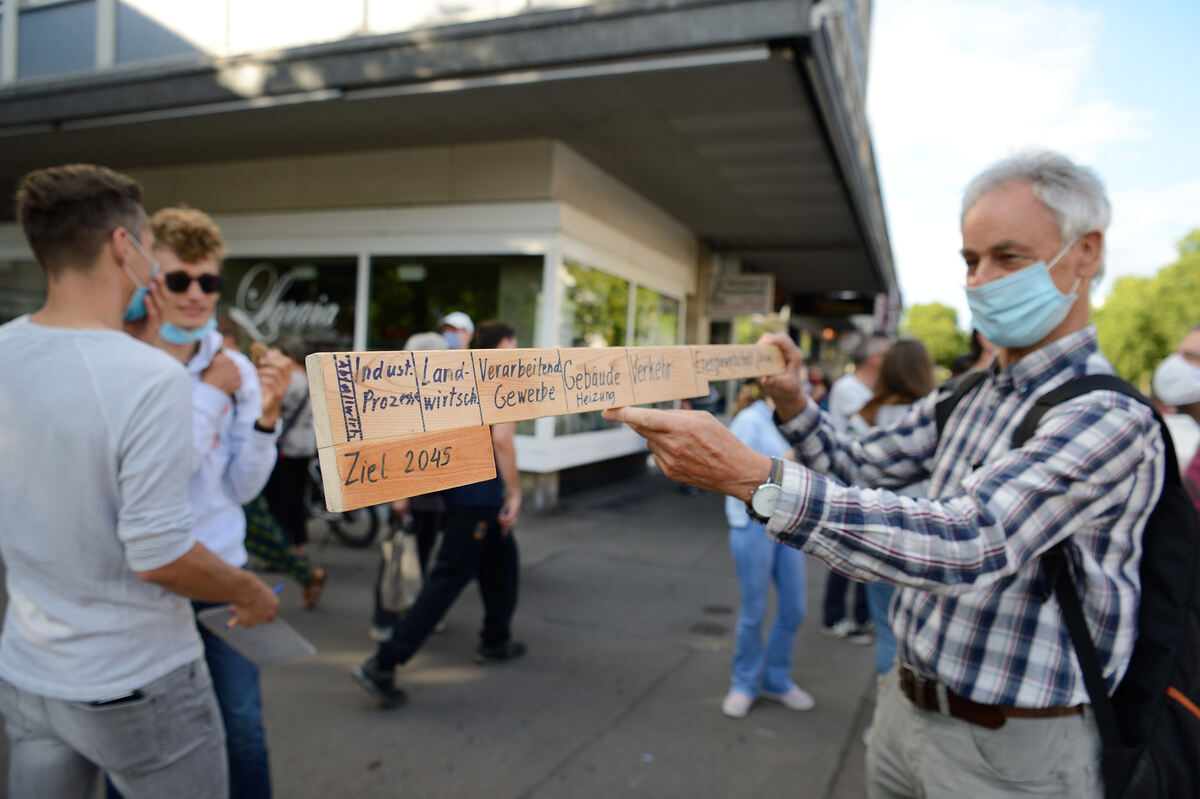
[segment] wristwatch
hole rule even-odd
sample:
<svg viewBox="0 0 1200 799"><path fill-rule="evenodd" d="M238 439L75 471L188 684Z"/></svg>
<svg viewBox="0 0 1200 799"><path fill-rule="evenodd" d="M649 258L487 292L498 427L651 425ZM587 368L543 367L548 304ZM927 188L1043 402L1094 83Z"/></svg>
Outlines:
<svg viewBox="0 0 1200 799"><path fill-rule="evenodd" d="M771 469L765 482L759 485L752 493L751 497L746 503L746 510L750 518L760 523L767 523L774 511L782 490L783 463L779 457L771 457Z"/></svg>

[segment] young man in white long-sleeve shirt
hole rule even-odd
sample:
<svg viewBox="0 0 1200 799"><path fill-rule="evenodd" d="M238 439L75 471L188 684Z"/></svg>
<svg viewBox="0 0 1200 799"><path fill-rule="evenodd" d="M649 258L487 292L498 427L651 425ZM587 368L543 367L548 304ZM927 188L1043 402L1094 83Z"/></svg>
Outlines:
<svg viewBox="0 0 1200 799"><path fill-rule="evenodd" d="M149 253L153 245L136 181L100 166L76 165L35 171L24 178L16 198L18 219L49 283L42 309L0 327L0 506L5 516L0 535L9 598L0 645L0 706L9 740L8 797L93 796L102 769L126 797L227 797L228 776L219 715L187 598L234 603L238 622L246 627L273 618L279 600L257 577L224 563L194 538L187 489L191 465L189 391L185 372L171 359L122 331L122 318L155 318L160 285Z"/></svg>
<svg viewBox="0 0 1200 799"><path fill-rule="evenodd" d="M239 352L223 348L223 335L216 330L215 309L220 289L220 264L225 252L219 229L205 213L191 208L165 208L156 213L149 222L156 241L154 254L162 266L164 285L162 304L164 322L153 343L185 365L192 384L194 464L188 493L196 521L194 534L225 562L240 569L247 564L244 505L258 496L274 468L280 404L290 377L290 363L276 350L261 357L257 366ZM201 626L200 631L224 723L230 771L231 797L270 797L270 778L257 666ZM208 605L196 603L197 611Z"/></svg>

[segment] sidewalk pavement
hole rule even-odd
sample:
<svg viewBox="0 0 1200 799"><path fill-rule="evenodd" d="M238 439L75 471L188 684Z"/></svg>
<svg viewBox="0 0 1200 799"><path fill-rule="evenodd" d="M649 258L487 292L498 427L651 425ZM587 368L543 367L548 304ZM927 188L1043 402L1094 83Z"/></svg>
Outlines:
<svg viewBox="0 0 1200 799"><path fill-rule="evenodd" d="M275 795L283 797L456 797L608 799L612 797L789 797L841 799L864 796L862 732L871 715L874 687L872 650L820 636L820 600L827 570L810 558L807 617L797 640L793 676L816 700L816 709L802 714L762 701L742 720L727 719L719 710L728 682L738 594L720 496L688 496L655 471L570 497L554 512L524 514L516 530L522 565L521 593L513 632L530 647L525 658L481 667L471 660L482 615L477 591L469 586L446 618L447 631L434 635L396 678L410 696L405 706L385 711L352 680L349 671L374 650L366 636L378 549L350 550L315 529L311 552L331 578L316 610L299 609L300 589L289 581L281 596L282 614L320 650L309 660L263 670L264 705Z"/></svg>
<svg viewBox="0 0 1200 799"><path fill-rule="evenodd" d="M374 649L366 637L377 550L351 550L332 543L314 554L332 575L318 610L298 610L299 590L289 584L283 595L284 616L315 642L320 654L302 663L266 669L263 676L266 719L276 795L291 797L572 797L805 797L845 799L864 796L862 730L869 720L874 685L872 647L851 645L819 635L820 604L826 569L810 558L807 616L796 645L794 678L817 699L814 711L799 713L761 701L744 720L728 720L719 709L728 681L738 594L720 496L688 496L656 472L567 498L556 512L523 515L517 529L523 579L513 634L530 647L527 656L508 663L478 667L471 659L482 617L477 591L469 586L447 617L447 624L396 677L410 698L401 708L382 710L348 675Z"/></svg>

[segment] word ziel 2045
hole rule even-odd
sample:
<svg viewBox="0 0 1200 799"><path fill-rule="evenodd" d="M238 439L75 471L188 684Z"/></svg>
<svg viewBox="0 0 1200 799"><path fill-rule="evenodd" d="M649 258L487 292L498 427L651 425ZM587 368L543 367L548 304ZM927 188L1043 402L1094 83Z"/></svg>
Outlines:
<svg viewBox="0 0 1200 799"><path fill-rule="evenodd" d="M359 450L342 453L350 461L345 470L344 486L350 486L359 483L372 483L389 479L387 471L386 452L380 454L378 462L368 462L362 458ZM450 466L451 445L446 446L415 450L409 449L404 450L403 455L405 462L401 473L407 474Z"/></svg>
<svg viewBox="0 0 1200 799"><path fill-rule="evenodd" d="M493 478L496 474L489 427L477 427L413 434L375 442L336 445L320 451L322 470L333 466L338 476L336 496L325 495L331 510L342 510L387 502L400 497L416 495Z"/></svg>

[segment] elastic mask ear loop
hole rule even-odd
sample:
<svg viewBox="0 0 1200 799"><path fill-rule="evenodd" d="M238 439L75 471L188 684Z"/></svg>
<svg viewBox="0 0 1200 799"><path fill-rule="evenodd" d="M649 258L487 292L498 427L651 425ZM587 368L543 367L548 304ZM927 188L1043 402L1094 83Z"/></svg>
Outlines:
<svg viewBox="0 0 1200 799"><path fill-rule="evenodd" d="M137 279L135 275L129 267L128 264L122 264L122 268L133 283L136 288L142 288L145 284L140 283Z"/></svg>
<svg viewBox="0 0 1200 799"><path fill-rule="evenodd" d="M157 264L148 256L144 250L133 237L133 234L127 230L130 245L151 265L151 277L150 281L144 284L137 279L135 274L130 268L127 262L121 264L123 269L131 280L136 288L149 287L149 283L152 282L157 275Z"/></svg>
<svg viewBox="0 0 1200 799"><path fill-rule="evenodd" d="M1076 236L1055 256L1047 267L1047 272L1054 268L1064 255L1077 243L1081 236ZM1077 291L1082 279L1082 276L1076 278L1069 294L1063 296L1077 296Z"/></svg>

